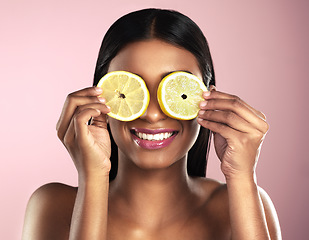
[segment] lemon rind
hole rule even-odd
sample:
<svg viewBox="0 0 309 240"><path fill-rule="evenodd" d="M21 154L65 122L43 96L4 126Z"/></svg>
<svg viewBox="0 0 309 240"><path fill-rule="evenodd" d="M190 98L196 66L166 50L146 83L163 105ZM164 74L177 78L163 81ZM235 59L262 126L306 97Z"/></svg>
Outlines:
<svg viewBox="0 0 309 240"><path fill-rule="evenodd" d="M164 113L165 114L170 117L175 119L184 120L191 120L197 117L199 109L193 114L185 116L181 114L176 113L172 110L169 107L165 100L166 86L168 82L174 79L180 75L185 75L192 79L196 80L199 84L200 87L202 91L208 91L207 87L205 85L202 80L201 80L196 76L192 74L184 72L178 71L179 72L174 72L168 75L164 78L162 80L159 86L157 94L158 101L161 108Z"/></svg>

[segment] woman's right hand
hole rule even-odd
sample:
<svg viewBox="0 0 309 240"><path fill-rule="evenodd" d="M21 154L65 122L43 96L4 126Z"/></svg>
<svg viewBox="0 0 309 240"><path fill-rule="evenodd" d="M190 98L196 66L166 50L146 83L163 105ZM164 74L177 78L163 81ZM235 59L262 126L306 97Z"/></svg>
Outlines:
<svg viewBox="0 0 309 240"><path fill-rule="evenodd" d="M102 88L90 87L72 93L68 95L56 127L59 139L61 140L67 149L71 156L77 169L79 176L85 178L92 176L97 176L108 175L111 167L110 159L111 151L110 137L107 128L106 114L111 110L104 104L106 100L99 97L102 92ZM87 125L90 119L92 119L91 125Z"/></svg>

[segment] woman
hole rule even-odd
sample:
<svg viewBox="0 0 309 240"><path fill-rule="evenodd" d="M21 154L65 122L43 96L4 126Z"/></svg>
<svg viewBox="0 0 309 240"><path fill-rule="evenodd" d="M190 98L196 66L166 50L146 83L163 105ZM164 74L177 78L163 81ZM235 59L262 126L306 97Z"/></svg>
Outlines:
<svg viewBox="0 0 309 240"><path fill-rule="evenodd" d="M136 120L129 122L122 122L106 116L110 109L105 104L105 100L99 97L102 90L94 87L88 88L69 94L57 125L58 136L67 148L78 171L78 188L56 183L44 185L33 194L28 204L23 235L23 239L200 239L281 239L278 220L272 203L266 193L257 186L255 170L261 145L268 129L264 115L237 97L216 90L214 72L211 57L205 37L197 25L184 15L174 11L151 9L147 9L131 13L121 18L113 24L104 37L97 62L94 80L94 85L109 71L124 70L140 75L145 81L150 94L150 102L146 113ZM159 83L165 75L178 70L189 72L201 78L211 90L203 94L205 101L200 102L200 110L197 119L185 121L170 118L163 114L156 99L156 93ZM208 155L210 131L214 133L214 142L217 155L221 162L221 169L226 179L226 184L205 178L206 162ZM141 131L146 141L148 136L160 133L172 133L173 140L166 146L156 149L148 149L134 140ZM87 124L92 117L92 125Z"/></svg>

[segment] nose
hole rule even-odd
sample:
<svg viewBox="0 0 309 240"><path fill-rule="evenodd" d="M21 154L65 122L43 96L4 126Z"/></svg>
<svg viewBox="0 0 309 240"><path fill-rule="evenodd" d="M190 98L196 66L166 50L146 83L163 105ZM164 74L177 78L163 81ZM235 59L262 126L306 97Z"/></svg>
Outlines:
<svg viewBox="0 0 309 240"><path fill-rule="evenodd" d="M166 119L167 117L162 111L158 102L157 99L156 94L155 96L151 95L148 107L146 111L140 118L150 123L153 123Z"/></svg>

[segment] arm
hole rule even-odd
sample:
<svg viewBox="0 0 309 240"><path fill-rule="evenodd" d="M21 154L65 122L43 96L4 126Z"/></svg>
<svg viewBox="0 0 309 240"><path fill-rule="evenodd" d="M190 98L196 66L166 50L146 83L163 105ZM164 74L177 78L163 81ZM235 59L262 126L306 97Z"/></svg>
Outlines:
<svg viewBox="0 0 309 240"><path fill-rule="evenodd" d="M269 127L265 119L265 115L256 110L235 96L217 91L213 88L212 92L204 92L205 101L200 104L201 111L199 113L198 121L202 126L211 130L214 134L215 149L218 156L221 161L221 169L226 179L229 200L230 218L232 234L232 239L280 239L280 230L276 215L272 208L270 208L271 202L264 194L262 198L256 182L256 177L255 170L261 146Z"/></svg>
<svg viewBox="0 0 309 240"><path fill-rule="evenodd" d="M279 221L278 220L275 209L269 197L263 190L259 188L254 180L246 179L242 179L227 181L227 186L229 199L230 213L230 218L232 233L232 239L282 239L280 231Z"/></svg>
<svg viewBox="0 0 309 240"><path fill-rule="evenodd" d="M109 111L103 100L97 97L101 94L101 89L91 88L87 88L71 94L69 94L63 108L57 127L58 136L69 152L78 172L78 181L79 185L76 195L76 189L73 199L69 205L66 197L61 198L63 191L48 187L43 187L36 191L31 198L28 204L24 228L23 239L70 239L74 240L89 239L106 239L107 227L107 216L110 162L110 138L107 130L106 115ZM93 118L93 125L88 125L89 118ZM54 201L59 198L63 201Z"/></svg>
<svg viewBox="0 0 309 240"><path fill-rule="evenodd" d="M68 150L74 162L78 172L78 181L79 185L73 211L70 232L70 239L74 240L91 239L106 239L107 229L108 198L110 161L110 138L107 130L106 113L110 110L103 104L104 100L97 97L102 92L101 88L88 88L69 95L66 102L64 109L57 125L58 135ZM93 118L92 124L88 126L88 120Z"/></svg>
<svg viewBox="0 0 309 240"><path fill-rule="evenodd" d="M88 179L87 181L81 180L79 182L79 186L75 203L72 218L70 235L70 239L74 240L81 239L106 239L107 231L108 198L109 180L108 174L107 176L99 178Z"/></svg>

